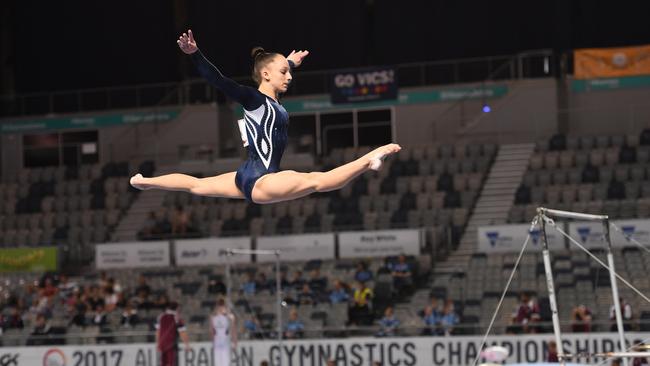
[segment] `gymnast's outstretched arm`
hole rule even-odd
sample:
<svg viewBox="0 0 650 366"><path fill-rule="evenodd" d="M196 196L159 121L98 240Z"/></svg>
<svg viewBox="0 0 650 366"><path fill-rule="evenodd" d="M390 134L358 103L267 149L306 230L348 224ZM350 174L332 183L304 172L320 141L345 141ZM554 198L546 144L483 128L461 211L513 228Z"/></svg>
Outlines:
<svg viewBox="0 0 650 366"><path fill-rule="evenodd" d="M202 53L199 49L193 35L192 30L187 30L189 31L180 36L177 43L183 52L190 55L197 68L198 72L211 84L226 94L227 96L236 101L246 108L254 108L259 106L260 102L260 98L255 89L245 86L239 84L233 80L223 75L218 68L211 63Z"/></svg>

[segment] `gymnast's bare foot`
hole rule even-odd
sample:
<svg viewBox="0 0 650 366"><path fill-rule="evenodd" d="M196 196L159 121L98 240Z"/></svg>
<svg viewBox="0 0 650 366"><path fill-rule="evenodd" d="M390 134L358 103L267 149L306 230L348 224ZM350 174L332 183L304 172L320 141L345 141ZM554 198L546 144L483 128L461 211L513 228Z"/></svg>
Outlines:
<svg viewBox="0 0 650 366"><path fill-rule="evenodd" d="M143 182L145 178L141 175L143 174L138 173L130 178L130 182L131 186L140 190L146 190L152 188Z"/></svg>
<svg viewBox="0 0 650 366"><path fill-rule="evenodd" d="M366 155L369 159L369 168L376 171L380 169L383 163L384 159L388 156L398 152L401 150L401 146L397 144L388 144L374 150Z"/></svg>

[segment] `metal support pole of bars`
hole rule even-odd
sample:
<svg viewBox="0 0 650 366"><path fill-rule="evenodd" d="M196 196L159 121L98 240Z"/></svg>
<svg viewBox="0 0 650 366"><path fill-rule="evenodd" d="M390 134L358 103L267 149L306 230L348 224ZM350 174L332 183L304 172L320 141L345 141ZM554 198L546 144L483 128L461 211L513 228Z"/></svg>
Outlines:
<svg viewBox="0 0 650 366"><path fill-rule="evenodd" d="M234 309L231 299L231 289L232 285L231 278L231 267L230 258L234 255L249 255L253 254L258 255L275 255L276 281L276 322L277 342L280 350L278 358L278 366L283 365L283 352L282 311L282 304L280 255L282 253L278 250L261 250L239 249L226 249L220 251L219 255L226 255L226 261L227 301L229 309Z"/></svg>
<svg viewBox="0 0 650 366"><path fill-rule="evenodd" d="M607 258L609 267L609 272L616 319L617 327L619 338L619 348L620 352L625 352L626 347L623 323L621 307L617 283L617 279L615 275L614 259L612 249L612 245L609 224L609 219L602 220L603 226L603 232L604 238L608 246ZM623 357L623 366L629 366L629 362L627 358Z"/></svg>
<svg viewBox="0 0 650 366"><path fill-rule="evenodd" d="M544 266L547 284L550 306L552 314L552 320L555 339L558 351L558 357L562 366L564 366L566 361L565 360L563 345L561 337L561 331L556 297L555 292L550 256L550 252L548 246L548 241L546 233L546 216L545 218L539 209L539 219L542 231L543 257Z"/></svg>

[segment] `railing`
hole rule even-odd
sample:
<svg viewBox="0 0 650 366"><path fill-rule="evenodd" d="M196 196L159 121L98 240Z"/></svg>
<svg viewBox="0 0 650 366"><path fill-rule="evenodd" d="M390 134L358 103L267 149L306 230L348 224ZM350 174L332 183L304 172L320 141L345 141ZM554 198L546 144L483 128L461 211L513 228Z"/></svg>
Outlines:
<svg viewBox="0 0 650 366"><path fill-rule="evenodd" d="M188 81L74 90L0 96L0 117L73 113L114 109L145 108L145 107L216 101L220 96L200 78ZM520 54L470 58L428 62L400 64L396 66L399 87L411 87L482 81L487 79L496 80L541 77L548 76L545 66L552 67L548 60L550 51L531 51ZM287 96L330 93L330 75L340 70L333 70L305 71L295 72L293 85ZM236 77L235 80L245 85L253 84L249 77Z"/></svg>
<svg viewBox="0 0 650 366"><path fill-rule="evenodd" d="M85 332L39 335L5 333L0 340L0 347L6 347L28 345L65 345L108 343L124 344L131 343L150 343L155 341L155 330L130 330L126 328L116 331L112 331L107 327L87 326ZM325 326L314 328L305 328L301 335L303 339L343 338L354 337L376 337L381 329L377 324L372 326L351 326L347 327L335 326ZM394 336L399 337L420 336L445 337L443 329L438 329L441 335L432 335L428 333L432 328L422 325L401 325ZM483 335L489 324L485 323L461 323L454 326L451 332L452 335ZM275 325L256 332L245 332L239 335L239 340L276 340L276 334ZM192 323L205 328L205 331L198 331L191 328L187 330L191 342L211 341L211 337L204 323ZM552 322L538 322L528 326L537 328L536 334L540 334L540 337L552 337ZM612 323L608 321L593 321L591 332L609 332ZM495 322L491 335L508 334L507 329L513 326L508 322ZM563 333L572 333L570 323L560 323ZM644 327L650 325L650 321L637 320L633 322L635 326Z"/></svg>

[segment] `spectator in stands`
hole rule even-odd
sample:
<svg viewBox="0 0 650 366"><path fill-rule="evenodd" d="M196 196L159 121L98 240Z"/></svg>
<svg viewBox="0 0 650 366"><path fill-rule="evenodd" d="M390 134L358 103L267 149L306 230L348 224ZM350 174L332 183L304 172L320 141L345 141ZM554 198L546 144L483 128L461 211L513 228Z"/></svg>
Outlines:
<svg viewBox="0 0 650 366"><path fill-rule="evenodd" d="M248 316L243 323L243 331L242 333L247 335L249 339L263 339L263 335L261 331L261 327L258 319L254 312L252 312L248 314Z"/></svg>
<svg viewBox="0 0 650 366"><path fill-rule="evenodd" d="M155 302L154 307L159 309L162 310L166 309L168 306L170 302L168 296L164 293L159 295Z"/></svg>
<svg viewBox="0 0 650 366"><path fill-rule="evenodd" d="M287 277L287 271L285 270L281 270L280 277L281 290L285 291L289 290L290 286L290 282L288 278Z"/></svg>
<svg viewBox="0 0 650 366"><path fill-rule="evenodd" d="M532 324L539 320L539 307L536 301L527 294L522 292L520 295L520 303L513 314L511 326L508 327L508 332L517 334L522 333L534 333L536 330Z"/></svg>
<svg viewBox="0 0 650 366"><path fill-rule="evenodd" d="M398 327L400 323L398 319L395 318L392 306L388 306L384 311L384 315L379 321L380 330L375 336L382 337L389 337L396 336Z"/></svg>
<svg viewBox="0 0 650 366"><path fill-rule="evenodd" d="M554 340L550 340L548 343L548 348L547 353L545 359L546 362L553 363L559 363L558 351L557 344Z"/></svg>
<svg viewBox="0 0 650 366"><path fill-rule="evenodd" d="M331 304L343 303L347 303L349 300L349 295L345 286L339 279L334 281L334 285L332 290L329 295L329 299Z"/></svg>
<svg viewBox="0 0 650 366"><path fill-rule="evenodd" d="M86 326L87 322L87 312L89 307L87 303L81 299L81 296L79 296L79 301L75 304L74 309L74 314L69 324L74 325L81 327Z"/></svg>
<svg viewBox="0 0 650 366"><path fill-rule="evenodd" d="M42 297L46 297L49 299L53 299L58 293L58 289L54 284L51 278L46 278L45 281L43 288L40 291L40 296Z"/></svg>
<svg viewBox="0 0 650 366"><path fill-rule="evenodd" d="M0 328L5 330L8 329L24 329L24 324L20 309L19 307L15 306L11 308L10 313L6 318L2 319L2 323L0 324Z"/></svg>
<svg viewBox="0 0 650 366"><path fill-rule="evenodd" d="M531 202L531 193L530 188L522 184L518 189L515 194L515 204L519 205L532 203Z"/></svg>
<svg viewBox="0 0 650 366"><path fill-rule="evenodd" d="M112 288L112 289L114 293L119 295L123 290L122 285L118 282L113 277L109 277L107 281L106 289L107 288Z"/></svg>
<svg viewBox="0 0 650 366"><path fill-rule="evenodd" d="M36 314L40 314L44 315L48 318L51 317L52 309L54 302L52 297L44 296L46 295L41 295L38 299L36 303L32 307L32 312Z"/></svg>
<svg viewBox="0 0 650 366"><path fill-rule="evenodd" d="M189 220L189 216L187 212L183 208L181 205L177 205L175 210L172 216L172 234L177 235L183 235L187 233L188 229Z"/></svg>
<svg viewBox="0 0 650 366"><path fill-rule="evenodd" d="M304 326L303 322L298 319L298 312L294 307L289 314L289 318L284 330L284 337L288 339L295 339L303 337L304 330Z"/></svg>
<svg viewBox="0 0 650 366"><path fill-rule="evenodd" d="M132 327L136 325L139 321L139 319L137 311L131 302L127 302L122 313L121 318L121 325L125 327Z"/></svg>
<svg viewBox="0 0 650 366"><path fill-rule="evenodd" d="M356 271L354 277L355 280L359 282L363 282L364 283L369 281L372 280L373 276L372 272L368 270L367 265L364 261L359 261L356 266Z"/></svg>
<svg viewBox="0 0 650 366"><path fill-rule="evenodd" d="M441 315L438 311L437 307L430 305L425 308L423 314L423 321L425 326L421 334L427 336L438 335L439 333L439 328L441 320Z"/></svg>
<svg viewBox="0 0 650 366"><path fill-rule="evenodd" d="M269 280L264 272L259 272L258 277L256 285L256 289L258 293L263 291L265 290L269 291L270 294L273 294L275 289L275 281Z"/></svg>
<svg viewBox="0 0 650 366"><path fill-rule="evenodd" d="M411 289L413 284L412 279L412 271L409 264L406 261L405 255L399 255L397 263L389 264L389 269L391 270L391 274L393 278L393 284L396 290L401 294L410 289Z"/></svg>
<svg viewBox="0 0 650 366"><path fill-rule="evenodd" d="M138 286L136 287L134 295L137 296L142 292L148 297L151 293L151 288L148 284L144 275L140 274L138 278Z"/></svg>
<svg viewBox="0 0 650 366"><path fill-rule="evenodd" d="M642 130L641 135L640 133L639 143L640 145L645 146L650 145L650 129L646 128L647 129Z"/></svg>
<svg viewBox="0 0 650 366"><path fill-rule="evenodd" d="M355 286L356 288L353 298L353 302L349 308L348 317L348 324L361 325L368 325L372 324L371 302L373 297L373 291L363 282L358 281Z"/></svg>
<svg viewBox="0 0 650 366"><path fill-rule="evenodd" d="M623 320L623 327L625 331L631 331L631 322L633 314L631 305L625 301L621 296L619 300L620 307ZM610 327L610 331L614 332L618 330L616 322L615 307L613 304L610 308L610 320L612 323Z"/></svg>
<svg viewBox="0 0 650 366"><path fill-rule="evenodd" d="M617 358L615 359L613 359L611 363L611 366L621 366L622 362L621 359Z"/></svg>
<svg viewBox="0 0 650 366"><path fill-rule="evenodd" d="M581 304L573 309L571 317L572 325L572 332L591 332L592 313L590 309L585 306L586 305Z"/></svg>
<svg viewBox="0 0 650 366"><path fill-rule="evenodd" d="M69 280L68 276L62 273L59 277L58 290L60 298L64 301L73 296L75 289L79 289L77 283Z"/></svg>
<svg viewBox="0 0 650 366"><path fill-rule="evenodd" d="M118 300L119 300L118 296L114 291L113 286L107 286L104 290L104 298L105 310L110 313L111 312L117 307Z"/></svg>
<svg viewBox="0 0 650 366"><path fill-rule="evenodd" d="M320 276L320 269L314 269L311 273L309 282L309 286L311 290L316 294L314 295L319 295L324 294L327 287L327 278Z"/></svg>
<svg viewBox="0 0 650 366"><path fill-rule="evenodd" d="M314 293L311 289L309 284L305 283L300 293L299 293L297 297L297 301L299 305L311 305L316 303L316 298Z"/></svg>
<svg viewBox="0 0 650 366"><path fill-rule="evenodd" d="M104 271L103 270L100 274L99 278L97 281L97 286L100 288L98 289L104 290L108 284L108 276L106 272Z"/></svg>
<svg viewBox="0 0 650 366"><path fill-rule="evenodd" d="M22 297L23 307L25 309L29 309L33 307L38 301L39 297L38 292L36 286L32 283L27 283L24 288L24 293Z"/></svg>
<svg viewBox="0 0 650 366"><path fill-rule="evenodd" d="M296 270L293 275L293 276L289 282L289 284L292 288L295 291L299 291L302 289L303 285L305 282L303 278L302 277L302 271L298 270Z"/></svg>
<svg viewBox="0 0 650 366"><path fill-rule="evenodd" d="M253 277L252 273L248 272L246 274L246 280L242 283L241 287L241 291L244 295L248 296L252 296L255 295L257 289L256 287L257 285Z"/></svg>
<svg viewBox="0 0 650 366"><path fill-rule="evenodd" d="M445 303L441 316L440 320L441 334L448 335L453 334L454 327L459 323L459 317L455 311L454 303L451 299L447 299Z"/></svg>
<svg viewBox="0 0 650 366"><path fill-rule="evenodd" d="M96 285L92 285L89 289L88 295L86 300L90 308L90 310L94 311L100 306L104 307L105 305L105 301L101 294L100 290Z"/></svg>
<svg viewBox="0 0 650 366"><path fill-rule="evenodd" d="M108 321L107 320L107 312L104 306L100 304L99 304L95 310L92 319L92 325L98 326L101 327L107 325Z"/></svg>
<svg viewBox="0 0 650 366"><path fill-rule="evenodd" d="M138 295L134 298L132 300L137 306L138 309L143 310L148 310L154 307L155 304L151 301L148 294L146 290L143 289L138 292Z"/></svg>
<svg viewBox="0 0 650 366"><path fill-rule="evenodd" d="M49 323L44 315L41 314L37 315L34 327L27 341L27 346L33 346L48 345L49 341L46 337L51 334L51 328Z"/></svg>
<svg viewBox="0 0 650 366"><path fill-rule="evenodd" d="M208 293L216 295L225 295L227 291L226 287L221 278L219 277L211 277L208 283L208 290L207 288Z"/></svg>

